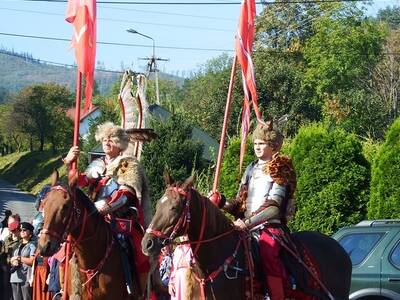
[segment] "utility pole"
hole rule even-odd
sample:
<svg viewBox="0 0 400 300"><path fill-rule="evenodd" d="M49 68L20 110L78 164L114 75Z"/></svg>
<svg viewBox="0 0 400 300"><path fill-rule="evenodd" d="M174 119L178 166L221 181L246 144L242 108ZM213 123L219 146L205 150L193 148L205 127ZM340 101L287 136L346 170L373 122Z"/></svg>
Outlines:
<svg viewBox="0 0 400 300"><path fill-rule="evenodd" d="M153 52L151 57L142 58L138 58L142 60L147 60L148 62L147 67L148 65L148 73L154 73L155 80L156 96L156 101L157 105L160 105L159 91L158 76L157 61L169 61L169 59L161 58L156 57L155 52L155 40L151 37L147 35L141 33L133 29L128 29L127 32L140 35L144 37L152 40L152 48Z"/></svg>

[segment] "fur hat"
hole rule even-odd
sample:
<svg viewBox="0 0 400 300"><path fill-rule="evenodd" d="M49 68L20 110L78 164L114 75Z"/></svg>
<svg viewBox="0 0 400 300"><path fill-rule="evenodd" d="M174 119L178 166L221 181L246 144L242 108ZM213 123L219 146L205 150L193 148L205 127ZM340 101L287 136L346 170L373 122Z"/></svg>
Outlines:
<svg viewBox="0 0 400 300"><path fill-rule="evenodd" d="M252 135L253 141L257 139L263 140L267 142L267 144L275 150L279 150L279 147L282 145L284 137L280 131L278 129L274 128L272 121L267 121L265 125L262 124L258 124Z"/></svg>
<svg viewBox="0 0 400 300"><path fill-rule="evenodd" d="M100 142L104 139L106 138L110 138L116 145L121 151L123 151L127 149L129 142L129 137L123 128L120 127L116 125L111 122L107 122L98 126L96 131L95 136L96 141Z"/></svg>

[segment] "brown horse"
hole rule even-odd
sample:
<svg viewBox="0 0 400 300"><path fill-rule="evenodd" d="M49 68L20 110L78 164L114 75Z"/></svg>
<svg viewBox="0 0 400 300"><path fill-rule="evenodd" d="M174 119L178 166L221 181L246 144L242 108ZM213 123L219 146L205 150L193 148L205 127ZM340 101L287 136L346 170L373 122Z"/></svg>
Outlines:
<svg viewBox="0 0 400 300"><path fill-rule="evenodd" d="M246 290L246 270L248 265L245 258L247 251L245 251L243 233L233 229L232 223L214 204L191 187L191 181L189 178L182 186L169 186L162 197L157 203L156 212L148 229L142 241L142 250L146 255L155 256L159 254L161 248L168 243L172 243L174 238L187 233L201 273L197 275L198 281L204 288L204 296L208 299L247 299L252 298ZM320 291L314 299L348 299L351 276L351 262L347 254L339 244L330 237L314 232L299 232L293 235L308 249L318 266L321 276L320 280L329 292Z"/></svg>
<svg viewBox="0 0 400 300"><path fill-rule="evenodd" d="M44 225L39 240L39 247L40 251L43 256L52 256L59 248L61 243L65 240L67 235L70 234L72 238L72 247L77 259L77 264L80 270L82 286L82 299L102 300L131 299L138 299L138 289L135 287L133 295L128 296L123 269L123 265L119 248L118 243L113 236L109 225L99 213L90 199L80 190L76 188L76 200L74 201L70 193L65 187L58 185L52 187L46 196L44 203ZM71 295L71 287L73 278L70 278L68 286L70 290L68 294Z"/></svg>

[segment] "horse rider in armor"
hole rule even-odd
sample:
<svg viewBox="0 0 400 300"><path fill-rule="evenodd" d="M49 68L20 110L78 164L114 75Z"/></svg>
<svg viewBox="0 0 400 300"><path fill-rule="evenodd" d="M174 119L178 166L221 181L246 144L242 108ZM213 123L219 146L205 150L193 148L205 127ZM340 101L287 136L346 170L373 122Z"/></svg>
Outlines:
<svg viewBox="0 0 400 300"><path fill-rule="evenodd" d="M281 245L277 239L286 240L288 230L286 226L288 218L294 214L294 204L293 195L296 185L296 176L290 158L279 154L283 141L283 136L278 130L273 128L272 120L264 124L259 124L252 134L254 149L257 159L248 166L241 180L239 191L235 199L226 203L223 209L238 218L234 223L238 228L249 230L257 226L261 227L259 239L260 254L265 275L265 281L269 296L271 300L281 300L285 299L283 283L286 277L286 273L280 258ZM213 194L210 199L215 202L223 201L223 196Z"/></svg>
<svg viewBox="0 0 400 300"><path fill-rule="evenodd" d="M150 267L148 259L142 252L140 243L144 233L143 226L148 224L151 219L150 203L146 179L143 168L134 156L124 155L123 151L127 149L129 144L129 137L124 129L110 122L107 122L98 126L95 135L96 141L101 142L105 155L104 157L93 160L84 173L78 175L78 187L88 187L90 196L100 214L104 215L106 220L110 223L113 230L117 232L118 240L124 249L125 239L120 237L128 236L133 249L135 273L138 274L138 278L142 292L144 291L145 285ZM63 160L66 165L69 165L79 157L80 151L79 146L73 146Z"/></svg>

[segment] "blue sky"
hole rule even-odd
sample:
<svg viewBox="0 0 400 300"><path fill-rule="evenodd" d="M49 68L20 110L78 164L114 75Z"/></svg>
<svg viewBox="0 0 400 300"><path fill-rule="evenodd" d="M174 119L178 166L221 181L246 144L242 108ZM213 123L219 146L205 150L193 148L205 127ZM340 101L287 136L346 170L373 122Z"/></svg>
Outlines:
<svg viewBox="0 0 400 300"><path fill-rule="evenodd" d="M131 68L136 71L143 71L147 63L137 58L150 56L152 52L152 41L136 34L127 33L125 29L132 28L153 38L156 46L156 56L169 59L169 61L159 63L159 70L175 74L178 70L180 75L188 76L190 72L195 70L209 59L217 56L225 51L233 50L234 37L239 13L240 5L134 5L98 4L97 10L98 16L98 23L97 40L103 42L132 44L143 45L138 47L98 44L97 49L97 60L103 62L108 70L121 70L122 66ZM70 39L72 32L71 25L64 21L66 3L58 2L32 2L20 0L0 0L0 33ZM47 61L66 64L74 64L74 53L69 47L69 42L28 38L0 35L0 47L11 49L17 52L25 52L30 53L36 58ZM375 15L379 8L384 8L390 5L399 5L399 0L375 0L373 5L369 10L369 14ZM160 46L189 48L220 49L212 51L200 50L166 49ZM257 13L263 8L258 4ZM231 2L226 0L218 0L217 2Z"/></svg>

